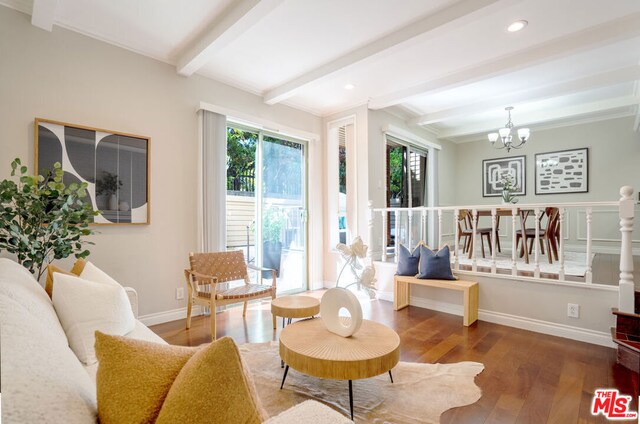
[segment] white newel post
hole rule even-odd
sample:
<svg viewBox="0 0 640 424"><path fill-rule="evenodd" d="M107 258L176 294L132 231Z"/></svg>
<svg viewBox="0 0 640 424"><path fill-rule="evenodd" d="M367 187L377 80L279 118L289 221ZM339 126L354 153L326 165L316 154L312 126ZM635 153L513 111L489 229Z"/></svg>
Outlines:
<svg viewBox="0 0 640 424"><path fill-rule="evenodd" d="M540 246L540 223L542 215L540 208L536 207L534 210L535 219L535 223L534 254L534 262L535 266L534 271L534 278L540 278L540 260L539 256ZM524 247L526 250L526 238L524 233L522 238Z"/></svg>
<svg viewBox="0 0 640 424"><path fill-rule="evenodd" d="M497 271L496 252L496 238L498 237L497 230L496 225L497 227L497 212L496 208L492 208L491 213L492 230L490 239L491 247L491 252L492 256L491 261L491 271L494 275Z"/></svg>
<svg viewBox="0 0 640 424"><path fill-rule="evenodd" d="M619 303L618 307L619 311L627 313L634 313L634 292L633 269L632 240L632 236L634 216L634 211L633 188L629 186L625 186L620 189L621 198L619 208L621 239L620 267L619 288Z"/></svg>
<svg viewBox="0 0 640 424"><path fill-rule="evenodd" d="M408 248L411 249L413 245L412 235L413 231L413 210L409 209L411 210L408 210L408 233L406 241L407 245Z"/></svg>
<svg viewBox="0 0 640 424"><path fill-rule="evenodd" d="M517 248L516 239L516 220L518 215L518 211L516 208L512 208L512 252L512 276L517 276L516 252ZM523 243L526 244L524 241L523 239ZM522 237L524 238L524 234Z"/></svg>
<svg viewBox="0 0 640 424"><path fill-rule="evenodd" d="M442 210L440 209L439 208L437 212L438 216L438 248L439 250L442 246Z"/></svg>

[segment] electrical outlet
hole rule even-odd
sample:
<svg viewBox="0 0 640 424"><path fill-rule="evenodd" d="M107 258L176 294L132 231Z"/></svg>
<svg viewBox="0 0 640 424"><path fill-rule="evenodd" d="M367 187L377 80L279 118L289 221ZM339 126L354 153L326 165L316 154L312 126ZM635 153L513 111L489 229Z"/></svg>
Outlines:
<svg viewBox="0 0 640 424"><path fill-rule="evenodd" d="M575 318L579 318L579 313L580 307L578 304L568 303L567 310L567 316L570 317Z"/></svg>
<svg viewBox="0 0 640 424"><path fill-rule="evenodd" d="M178 287L180 288L176 288L176 300L180 300L184 299L184 288L182 287Z"/></svg>

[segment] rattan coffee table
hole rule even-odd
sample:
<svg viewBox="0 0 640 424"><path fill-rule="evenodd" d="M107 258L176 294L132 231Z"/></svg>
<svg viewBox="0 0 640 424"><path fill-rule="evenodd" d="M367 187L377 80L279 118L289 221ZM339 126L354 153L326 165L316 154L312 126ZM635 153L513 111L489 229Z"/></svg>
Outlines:
<svg viewBox="0 0 640 424"><path fill-rule="evenodd" d="M352 380L369 378L388 372L393 383L391 370L400 360L400 339L397 333L390 328L374 321L364 320L360 328L353 336L345 338L328 331L321 319L311 319L297 322L286 327L281 333L279 347L280 355L286 365L281 386L283 386L290 367L302 373L318 378L340 380L349 380L349 399L351 416L353 420L353 397Z"/></svg>

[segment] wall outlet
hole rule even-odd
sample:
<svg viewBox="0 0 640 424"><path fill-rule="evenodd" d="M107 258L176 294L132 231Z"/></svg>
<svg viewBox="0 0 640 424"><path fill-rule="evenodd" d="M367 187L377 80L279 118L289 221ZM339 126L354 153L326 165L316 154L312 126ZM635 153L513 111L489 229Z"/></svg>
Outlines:
<svg viewBox="0 0 640 424"><path fill-rule="evenodd" d="M176 288L176 300L183 300L184 298L184 288L182 287L178 287L180 288Z"/></svg>
<svg viewBox="0 0 640 424"><path fill-rule="evenodd" d="M579 318L579 315L580 307L578 304L568 303L567 310L567 316L570 317L575 318Z"/></svg>

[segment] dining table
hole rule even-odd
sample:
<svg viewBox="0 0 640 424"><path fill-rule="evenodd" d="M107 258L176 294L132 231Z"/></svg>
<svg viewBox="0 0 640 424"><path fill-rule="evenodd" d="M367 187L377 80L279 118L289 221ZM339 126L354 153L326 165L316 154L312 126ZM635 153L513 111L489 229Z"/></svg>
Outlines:
<svg viewBox="0 0 640 424"><path fill-rule="evenodd" d="M531 214L535 214L535 210L530 208L516 208L516 213L520 218L520 229L523 235L522 240L523 245L520 256L524 256L525 262L529 265L529 253L526 247L526 221ZM505 216L512 216L512 209L506 208L496 208L496 232L498 231L500 222L500 217ZM476 228L478 228L478 221L480 217L485 216L492 217L492 208L490 209L478 209L475 219ZM469 249L469 259L472 258L473 249ZM513 237L515 237L514 233Z"/></svg>

